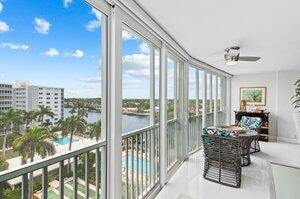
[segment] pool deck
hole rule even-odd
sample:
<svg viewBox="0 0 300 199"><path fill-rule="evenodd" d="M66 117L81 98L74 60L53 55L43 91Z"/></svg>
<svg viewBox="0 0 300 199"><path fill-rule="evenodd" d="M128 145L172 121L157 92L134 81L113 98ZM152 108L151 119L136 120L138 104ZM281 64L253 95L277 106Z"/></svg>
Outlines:
<svg viewBox="0 0 300 199"><path fill-rule="evenodd" d="M78 141L72 143L72 149L78 149L84 147L82 146L87 146L93 143L95 143L95 140L93 140L76 136L74 136L74 139ZM9 169L17 168L21 166L21 156L17 156L19 157L12 158L7 160L7 161L9 164L8 170ZM64 145L54 144L56 149L56 155L59 154L63 154L67 152L68 152L68 148L69 146L68 144ZM21 183L22 181L22 176L15 178L8 181L8 182L12 187ZM56 169L59 168L59 164L57 163L58 164L54 164L48 167L48 171L51 171ZM41 169L34 172L33 171L33 175L34 177L39 176L42 174L42 170ZM38 155L35 155L34 159L35 161L43 159ZM65 165L66 164L69 162L65 161ZM71 161L72 163L72 158Z"/></svg>

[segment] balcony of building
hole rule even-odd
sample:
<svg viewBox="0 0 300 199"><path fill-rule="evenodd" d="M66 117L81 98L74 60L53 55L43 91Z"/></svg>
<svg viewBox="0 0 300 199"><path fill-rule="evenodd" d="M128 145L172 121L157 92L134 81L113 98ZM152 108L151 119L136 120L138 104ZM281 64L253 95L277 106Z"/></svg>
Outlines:
<svg viewBox="0 0 300 199"><path fill-rule="evenodd" d="M297 37L299 31L298 12L300 4L294 1L283 2L241 2L233 0L229 2L205 1L175 2L167 0L161 1L87 0L83 3L97 16L96 26L86 28L99 28L99 34L93 43L88 44L100 49L99 57L101 74L95 79L81 78L83 82L102 82L95 92L101 91L101 103L88 101L93 113L99 113L97 120L101 122L101 137L76 136L78 126L68 131L73 131L72 138L62 137L56 141L50 140L56 147L55 154L44 156L37 153L31 154L31 162L28 154L22 152L10 159L4 159L8 166L0 172L0 198L101 198L116 199L153 198L164 199L239 198L276 199L286 198L293 199L300 198L299 185L300 144L299 87L300 72L297 48L300 44ZM240 127L244 116L260 117L261 123L259 129L250 130L257 134L246 144L236 138L243 134L247 134L248 129ZM1 115L0 124L1 136L5 137L10 134L15 126L6 124L7 119ZM75 102L67 98L68 92L63 90L59 106L61 110L72 107ZM140 119L128 124L123 118L129 115L147 116L147 123L139 125ZM32 126L48 127L42 116L38 121L32 122ZM255 142L260 144L260 150L250 154L250 145ZM203 141L205 136L216 136L220 141L207 143ZM145 93L147 100L135 99L131 101L129 96L139 96L138 92ZM16 127L23 126L22 134L26 135L30 129L21 121ZM236 170L223 174L229 164L235 165ZM128 81L133 86L142 85L140 90L129 90ZM61 120L68 118L70 112L61 111ZM215 182L204 179L207 172L215 178ZM225 131L226 136L217 133L233 127L239 130ZM234 142L221 147L226 141L221 140L233 138ZM225 156L222 149L230 147L230 155ZM208 163L209 154L213 152L213 164ZM141 53L129 56L125 53L132 51ZM216 168L211 174L208 167L212 165ZM234 153L236 164L232 163L232 153ZM206 147L218 147L210 152ZM65 54L66 58L80 55ZM234 179L235 185L227 186ZM34 180L39 180L39 185L34 184ZM80 109L74 111L80 116ZM146 106L136 106L146 102ZM212 134L206 131L214 129ZM66 142L71 145L62 146ZM2 44L3 50L7 46Z"/></svg>

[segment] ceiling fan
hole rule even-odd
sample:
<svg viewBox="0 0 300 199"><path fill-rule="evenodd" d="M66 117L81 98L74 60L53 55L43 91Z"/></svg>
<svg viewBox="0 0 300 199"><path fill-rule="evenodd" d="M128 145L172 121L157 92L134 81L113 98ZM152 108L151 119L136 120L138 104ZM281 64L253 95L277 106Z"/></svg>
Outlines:
<svg viewBox="0 0 300 199"><path fill-rule="evenodd" d="M240 56L240 47L238 46L235 46L227 48L226 47L224 57L227 65L234 65L239 61L243 61L254 62L259 60L260 58L261 57L247 56Z"/></svg>

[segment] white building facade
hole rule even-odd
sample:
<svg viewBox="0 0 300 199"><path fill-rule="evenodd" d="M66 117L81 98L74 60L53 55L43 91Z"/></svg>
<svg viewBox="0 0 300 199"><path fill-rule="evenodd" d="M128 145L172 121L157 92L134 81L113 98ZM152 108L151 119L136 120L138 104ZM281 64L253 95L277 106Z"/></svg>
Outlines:
<svg viewBox="0 0 300 199"><path fill-rule="evenodd" d="M55 123L64 118L64 110L63 106L64 98L64 89L62 88L49 87L35 86L28 85L24 85L22 86L18 86L13 89L14 108L18 110L23 110L28 111L37 110L39 105L49 106L54 114L54 117L52 118L45 116L44 118L44 122L48 119L51 123Z"/></svg>
<svg viewBox="0 0 300 199"><path fill-rule="evenodd" d="M12 86L13 85L9 84L0 83L0 112L6 111L11 108L12 108L13 104L13 91Z"/></svg>

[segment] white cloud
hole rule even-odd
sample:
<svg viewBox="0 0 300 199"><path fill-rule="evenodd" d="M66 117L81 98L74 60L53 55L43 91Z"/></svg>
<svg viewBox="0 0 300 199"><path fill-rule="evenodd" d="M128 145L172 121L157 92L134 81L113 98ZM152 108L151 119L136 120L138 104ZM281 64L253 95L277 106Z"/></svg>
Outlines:
<svg viewBox="0 0 300 199"><path fill-rule="evenodd" d="M74 1L72 0L64 0L64 7L66 8L70 7L68 6Z"/></svg>
<svg viewBox="0 0 300 199"><path fill-rule="evenodd" d="M78 49L76 49L73 53L69 54L69 56L76 57L76 58L80 58L84 56L84 52Z"/></svg>
<svg viewBox="0 0 300 199"><path fill-rule="evenodd" d="M47 21L45 19L39 18L36 17L35 20L35 29L38 33L43 34L48 34L51 26L51 24Z"/></svg>
<svg viewBox="0 0 300 199"><path fill-rule="evenodd" d="M85 82L90 83L102 82L101 81L100 75L99 77L95 76L96 77L80 77L77 79L81 82Z"/></svg>
<svg viewBox="0 0 300 199"><path fill-rule="evenodd" d="M48 50L44 52L44 55L51 57L58 56L60 55L59 51L57 49L53 48L49 48Z"/></svg>
<svg viewBox="0 0 300 199"><path fill-rule="evenodd" d="M140 52L147 54L151 53L150 52L150 49L148 44L144 42L142 42L139 47Z"/></svg>
<svg viewBox="0 0 300 199"><path fill-rule="evenodd" d="M126 30L123 30L122 33L122 39L127 40L137 39L134 35L130 33Z"/></svg>
<svg viewBox="0 0 300 199"><path fill-rule="evenodd" d="M83 88L85 89L94 90L98 89L98 86L96 85L84 85Z"/></svg>
<svg viewBox="0 0 300 199"><path fill-rule="evenodd" d="M8 32L10 30L9 26L6 22L0 21L0 33Z"/></svg>
<svg viewBox="0 0 300 199"><path fill-rule="evenodd" d="M25 44L15 44L7 42L3 42L5 43L1 43L1 48L8 48L14 50L28 50L29 48L29 46Z"/></svg>
<svg viewBox="0 0 300 199"><path fill-rule="evenodd" d="M100 12L97 10L93 8L92 9L91 13L95 15L96 19L89 21L87 25L86 24L86 29L89 31L93 31L101 26L101 14L102 16L101 12Z"/></svg>
<svg viewBox="0 0 300 199"><path fill-rule="evenodd" d="M2 11L4 6L3 5L0 1L0 13Z"/></svg>
<svg viewBox="0 0 300 199"><path fill-rule="evenodd" d="M138 54L136 54L128 55L124 56L122 62L123 69L126 74L133 76L139 76L143 77L151 75L150 74L150 56L146 54L142 53ZM155 56L155 67L158 67L159 65L159 56ZM157 69L156 74L158 71Z"/></svg>
<svg viewBox="0 0 300 199"><path fill-rule="evenodd" d="M89 31L93 31L98 28L100 27L100 22L97 20L91 20L91 22L90 20L86 26L86 29Z"/></svg>

